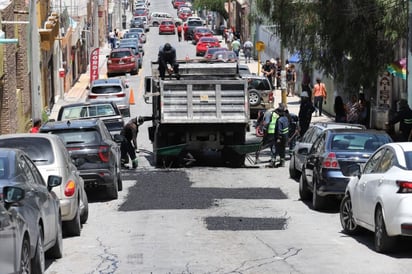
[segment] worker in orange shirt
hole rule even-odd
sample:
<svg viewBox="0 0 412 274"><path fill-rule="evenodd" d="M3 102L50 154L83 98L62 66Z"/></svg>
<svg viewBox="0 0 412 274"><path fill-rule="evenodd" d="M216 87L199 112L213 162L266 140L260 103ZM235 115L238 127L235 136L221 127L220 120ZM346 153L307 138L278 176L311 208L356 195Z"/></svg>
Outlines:
<svg viewBox="0 0 412 274"><path fill-rule="evenodd" d="M314 105L318 112L320 117L322 114L322 109L324 99L326 105L327 93L326 88L324 83L322 83L320 78L316 78L316 83L314 86L313 90L313 94L312 98L314 98Z"/></svg>
<svg viewBox="0 0 412 274"><path fill-rule="evenodd" d="M188 32L187 34L188 30L188 27L187 23L184 23L183 25L184 39L186 42L188 39Z"/></svg>
<svg viewBox="0 0 412 274"><path fill-rule="evenodd" d="M181 24L178 24L177 28L177 32L178 40L180 43L182 39L182 34L183 28Z"/></svg>

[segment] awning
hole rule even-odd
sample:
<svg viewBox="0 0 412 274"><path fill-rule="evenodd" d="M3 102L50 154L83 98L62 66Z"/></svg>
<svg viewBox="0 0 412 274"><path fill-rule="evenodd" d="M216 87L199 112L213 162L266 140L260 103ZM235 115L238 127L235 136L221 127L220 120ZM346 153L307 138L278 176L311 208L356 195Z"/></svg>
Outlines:
<svg viewBox="0 0 412 274"><path fill-rule="evenodd" d="M407 66L407 60L406 58L402 58L389 64L387 68L387 71L391 73L393 75L397 77L399 77L406 80L407 72L406 68Z"/></svg>

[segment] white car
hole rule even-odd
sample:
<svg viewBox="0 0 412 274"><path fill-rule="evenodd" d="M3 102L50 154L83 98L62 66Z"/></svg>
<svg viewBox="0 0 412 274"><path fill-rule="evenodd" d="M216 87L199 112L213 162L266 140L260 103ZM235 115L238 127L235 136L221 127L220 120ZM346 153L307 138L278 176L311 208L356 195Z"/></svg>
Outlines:
<svg viewBox="0 0 412 274"><path fill-rule="evenodd" d="M412 142L404 142L402 143L389 143L379 147L364 165L362 171L359 165L352 168L351 172L354 176L348 184L345 195L341 203L340 210L340 218L344 233L352 235L359 231L361 227L374 232L374 243L376 251L381 253L393 251L399 236L412 236Z"/></svg>
<svg viewBox="0 0 412 274"><path fill-rule="evenodd" d="M26 153L37 167L45 182L50 175L54 175L62 177L62 182L60 186L54 188L54 191L60 201L60 208L63 224L63 233L68 236L80 236L82 224L86 223L88 216L88 201L84 186L84 182L78 170L72 161L63 141L56 135L41 133L23 133L19 134L6 134L0 136L0 147L16 148L20 149Z"/></svg>

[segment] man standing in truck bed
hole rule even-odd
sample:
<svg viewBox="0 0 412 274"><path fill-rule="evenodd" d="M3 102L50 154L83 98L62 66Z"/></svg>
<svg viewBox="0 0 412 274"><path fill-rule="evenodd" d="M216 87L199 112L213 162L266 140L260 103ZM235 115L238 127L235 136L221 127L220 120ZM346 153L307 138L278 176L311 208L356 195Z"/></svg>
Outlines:
<svg viewBox="0 0 412 274"><path fill-rule="evenodd" d="M171 43L166 43L164 46L159 49L158 58L160 79L164 80L166 71L167 68L169 74L175 73L176 77L179 81L180 77L179 72L179 66L176 61L176 50L169 44ZM170 66L170 68L167 67L168 63Z"/></svg>

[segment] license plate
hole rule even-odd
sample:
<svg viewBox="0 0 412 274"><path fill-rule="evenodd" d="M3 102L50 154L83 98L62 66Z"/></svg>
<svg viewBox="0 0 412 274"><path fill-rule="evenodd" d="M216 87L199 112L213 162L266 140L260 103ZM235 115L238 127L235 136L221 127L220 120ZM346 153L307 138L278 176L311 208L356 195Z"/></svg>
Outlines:
<svg viewBox="0 0 412 274"><path fill-rule="evenodd" d="M124 62L123 61L119 61L119 64L124 64Z"/></svg>

